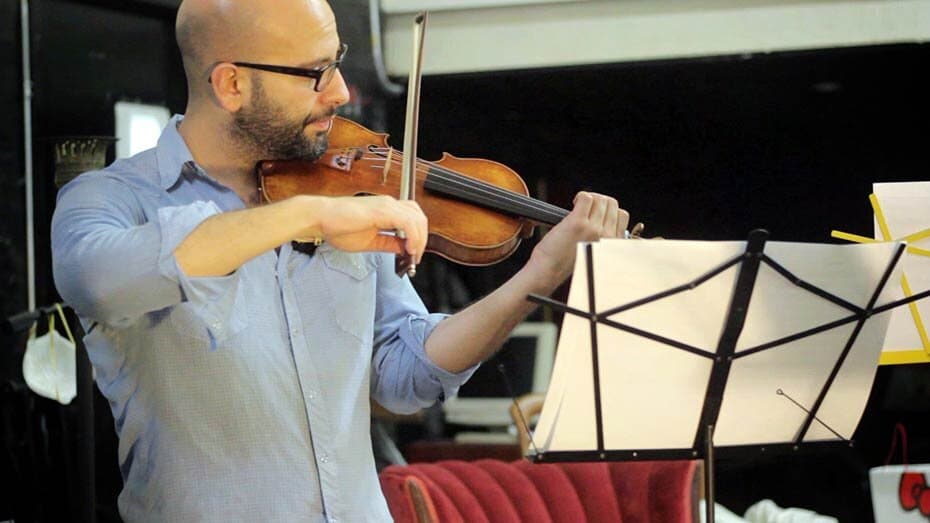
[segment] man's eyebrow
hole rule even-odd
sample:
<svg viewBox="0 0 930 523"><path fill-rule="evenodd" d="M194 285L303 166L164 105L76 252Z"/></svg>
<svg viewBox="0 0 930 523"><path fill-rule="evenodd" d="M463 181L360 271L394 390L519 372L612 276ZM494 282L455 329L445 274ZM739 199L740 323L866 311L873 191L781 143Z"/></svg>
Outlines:
<svg viewBox="0 0 930 523"><path fill-rule="evenodd" d="M338 47L337 47L335 52L330 56L313 61L301 63L296 67L305 68L311 68L320 67L332 62L335 61L343 44L341 41Z"/></svg>

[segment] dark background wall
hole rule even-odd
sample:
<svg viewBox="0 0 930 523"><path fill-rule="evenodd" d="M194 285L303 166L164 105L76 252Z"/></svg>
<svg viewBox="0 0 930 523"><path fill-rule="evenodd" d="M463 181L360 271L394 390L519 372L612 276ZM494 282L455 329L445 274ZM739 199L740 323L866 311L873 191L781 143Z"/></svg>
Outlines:
<svg viewBox="0 0 930 523"><path fill-rule="evenodd" d="M114 135L113 104L121 99L166 105L176 112L184 109L185 88L173 34L173 10L136 2L80 2L34 0L29 3L30 10L32 62L37 304L43 306L59 300L51 279L49 228L55 195L51 146L54 137L78 135ZM8 481L0 494L0 520L33 521L71 521L79 519L82 507L77 435L79 429L77 399L66 407L32 394L24 386L21 371L23 336L4 337L1 377L3 452L0 456L0 474ZM12 243L14 271L3 271L3 279L10 278L18 292L4 292L0 297L5 316L26 308L25 271L23 145L19 0L0 0L1 81L0 112L9 123L0 132L0 184L7 198L0 233ZM97 393L97 471L101 521L115 520L115 496L121 484L116 463L116 440L107 404Z"/></svg>
<svg viewBox="0 0 930 523"><path fill-rule="evenodd" d="M0 296L4 296L0 302L0 314L7 315L15 313L26 305L25 270L25 211L23 177L23 121L21 59L18 4L10 0L4 0L0 5L0 112L7 124L0 127L0 194L9 195L6 203L0 209ZM0 361L4 361L9 354L1 351Z"/></svg>
<svg viewBox="0 0 930 523"><path fill-rule="evenodd" d="M867 199L873 181L925 181L930 166L925 152L930 118L927 45L886 46L424 78L419 153L424 159L438 158L441 152L499 160L524 176L535 195L567 208L575 191L585 189L616 195L636 220L646 221L648 233L670 238L743 239L751 228L766 227L775 240L828 242L831 228L870 235L871 213ZM54 202L48 137L79 134L113 134L113 103L123 99L168 105L172 112L184 111L184 80L173 40L173 11L145 2L32 0L32 17L38 278L39 304L57 300L49 270L48 225ZM854 448L810 456L790 456L775 460L723 460L719 469L718 495L729 507L742 510L748 502L769 496L783 505L804 506L851 521L871 521L865 469L884 460L894 421L905 421L911 432L911 461L930 461L930 430L927 425L930 371L926 365L881 369ZM0 359L3 443L0 476L15 479L0 495L0 520L68 521L76 512L74 451L66 437L76 412L33 396L23 389L18 365L22 339L4 338L10 349ZM8 123L0 129L0 188L8 197L0 222L2 309L8 315L25 307L22 115L19 49L19 1L0 0L0 111ZM367 52L367 1L335 2L344 37L350 44L350 60L345 69L356 93L347 113L376 128L391 132L393 145L401 146L404 97L391 98L378 91ZM456 309L499 285L528 255L532 240L510 260L488 269L463 269L431 257L416 284L433 309ZM111 420L102 415L97 428L100 519L112 518L119 484Z"/></svg>
<svg viewBox="0 0 930 523"><path fill-rule="evenodd" d="M425 77L422 84L419 156L436 160L444 150L459 156L496 159L520 173L538 197L567 208L576 190L585 189L614 195L651 234L676 239L743 240L753 228L767 228L775 241L833 242L829 231L836 229L871 236L873 215L868 200L872 182L927 181L930 165L926 147L930 133L930 73L922 64L930 63L929 45L897 45L558 69ZM741 513L753 502L770 497L782 506L806 507L848 521L872 521L866 470L884 462L895 422L903 421L910 431L911 462L930 460L930 364L880 368L870 400L852 448L771 458L721 459L718 470L718 500ZM529 253L526 248L496 270L449 267L477 296L490 290ZM388 106L394 143L401 143L404 100L392 100Z"/></svg>

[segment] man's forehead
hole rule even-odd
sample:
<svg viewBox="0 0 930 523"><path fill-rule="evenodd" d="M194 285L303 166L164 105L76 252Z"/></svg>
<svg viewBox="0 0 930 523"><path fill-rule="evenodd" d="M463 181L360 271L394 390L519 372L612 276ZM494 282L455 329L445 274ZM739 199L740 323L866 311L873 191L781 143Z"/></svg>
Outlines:
<svg viewBox="0 0 930 523"><path fill-rule="evenodd" d="M277 39L279 44L266 47L267 52L262 54L268 57L274 57L279 60L283 60L287 63L305 67L310 67L328 62L335 59L341 46L341 40L336 32L324 35L294 35L286 39Z"/></svg>
<svg viewBox="0 0 930 523"><path fill-rule="evenodd" d="M340 45L335 17L325 2L309 0L304 0L302 9L292 5L287 8L283 6L267 7L272 11L262 28L269 47L286 52L301 60L319 61L333 58Z"/></svg>

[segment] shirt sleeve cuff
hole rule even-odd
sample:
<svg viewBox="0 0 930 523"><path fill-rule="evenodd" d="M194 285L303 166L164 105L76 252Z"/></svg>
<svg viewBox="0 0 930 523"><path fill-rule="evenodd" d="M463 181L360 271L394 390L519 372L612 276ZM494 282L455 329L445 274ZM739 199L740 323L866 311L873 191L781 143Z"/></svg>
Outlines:
<svg viewBox="0 0 930 523"><path fill-rule="evenodd" d="M197 316L204 322L206 333L213 342L220 342L243 327L243 320L232 313L238 288L239 276L237 271L225 276L199 277L189 277L178 264L174 252L179 244L198 226L206 219L221 212L214 202L198 201L188 205L159 208L158 219L161 237L161 248L159 254L159 269L165 277L177 281L182 292L183 301L188 302Z"/></svg>
<svg viewBox="0 0 930 523"><path fill-rule="evenodd" d="M457 373L450 372L436 365L427 355L425 351L425 342L436 326L449 315L434 313L423 316L416 316L404 323L401 329L400 336L407 346L412 348L414 356L426 369L434 381L442 388L438 399L441 403L447 398L455 396L462 384L466 382L479 367L480 363Z"/></svg>

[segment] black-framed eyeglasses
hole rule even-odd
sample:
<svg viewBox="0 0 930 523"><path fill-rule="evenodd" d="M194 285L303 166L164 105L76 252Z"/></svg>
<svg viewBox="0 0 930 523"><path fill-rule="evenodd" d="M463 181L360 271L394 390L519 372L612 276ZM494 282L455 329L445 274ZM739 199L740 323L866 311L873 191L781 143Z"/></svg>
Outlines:
<svg viewBox="0 0 930 523"><path fill-rule="evenodd" d="M231 62L235 66L277 73L308 78L314 80L313 90L317 92L323 92L334 77L337 70L342 62L347 51L348 44L342 43L335 59L325 65L315 68L303 68L288 66L274 65L244 62Z"/></svg>

